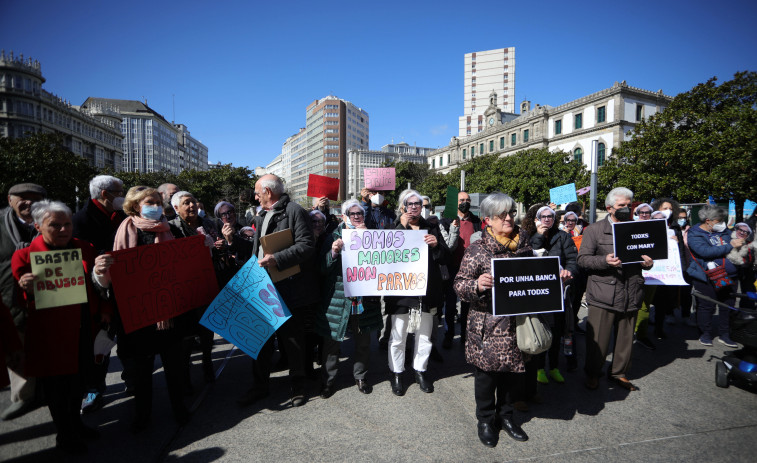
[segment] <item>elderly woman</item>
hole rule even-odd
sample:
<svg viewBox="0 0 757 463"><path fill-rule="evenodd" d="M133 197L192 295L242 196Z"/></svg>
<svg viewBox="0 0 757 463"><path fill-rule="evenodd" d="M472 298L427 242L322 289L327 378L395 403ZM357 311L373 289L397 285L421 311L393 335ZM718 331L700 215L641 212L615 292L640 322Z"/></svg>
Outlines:
<svg viewBox="0 0 757 463"><path fill-rule="evenodd" d="M496 446L502 427L514 440L523 441L528 439L527 434L513 421L513 408L507 402L507 392L514 392L522 382L526 357L518 348L515 333L515 317L493 316L492 298L493 276L491 272L491 258L529 257L533 255L529 234L513 223L517 212L515 202L509 195L501 194L490 194L480 205L481 215L489 222L481 234L481 239L474 242L466 249L460 269L455 278L454 285L460 300L471 303L467 327L467 334L465 350L467 362L475 366L474 385L479 438L484 445L491 447Z"/></svg>
<svg viewBox="0 0 757 463"><path fill-rule="evenodd" d="M132 433L144 431L150 425L152 402L152 375L154 368L155 353L159 353L163 364L170 402L175 419L180 425L189 420L189 412L183 401L183 383L185 378L181 344L182 338L180 330L175 327L175 319L168 319L126 334L121 325L117 334L119 357L124 359L133 373L135 404L135 418L131 426ZM117 232L114 245L114 251L173 240L179 231L169 223L163 214L162 199L158 190L142 186L131 187L127 193L124 204L124 211L128 216L121 224ZM109 273L106 280L100 283L109 283Z"/></svg>
<svg viewBox="0 0 757 463"><path fill-rule="evenodd" d="M733 249L744 245L745 239L731 237L726 225L728 214L723 207L706 204L698 212L700 223L691 227L688 233L688 244L692 260L687 269L688 275L692 277L694 289L705 296L731 306L735 304L734 292L736 288L731 284L716 286L704 271L720 267L732 283L736 281L738 270L726 257ZM697 319L701 335L699 340L702 345L711 346L714 334L712 324L716 304L699 297L697 301ZM735 348L739 346L729 338L731 311L719 305L719 342L728 347Z"/></svg>
<svg viewBox="0 0 757 463"><path fill-rule="evenodd" d="M380 297L345 297L342 270L341 252L344 246L342 237L345 230L356 229L366 229L364 210L358 201L353 199L344 202L342 206L343 221L331 235L327 236L321 247L321 272L323 276L323 306L316 319L316 331L323 336L323 385L321 391L321 398L327 398L334 394L338 365L340 345L349 329L355 342L353 376L359 391L364 394L369 394L372 390L366 379L369 365L370 349L370 331L381 329L382 325Z"/></svg>
<svg viewBox="0 0 757 463"><path fill-rule="evenodd" d="M11 263L12 273L22 290L28 318L28 326L25 339L26 361L25 373L29 376L36 377L40 382L48 403L48 407L57 431L56 446L63 451L76 454L86 452L87 447L83 439L92 439L100 436L97 431L84 425L79 414L83 392L83 380L92 363L94 338L100 322L110 323L111 308L99 298L91 282L92 272L101 269L108 257L102 256L96 258L96 252L92 244L73 237L72 212L66 205L58 201L42 200L32 205L31 212L35 227L39 234L29 246L13 253ZM35 284L38 291L46 287L41 280L42 274L32 274L31 253L71 249L83 263L84 278L77 282L86 286L87 302L37 310L35 303Z"/></svg>
<svg viewBox="0 0 757 463"><path fill-rule="evenodd" d="M755 253L757 250L757 241L754 241L754 235L750 226L745 222L741 222L734 225L733 231L731 235L731 239L740 239L744 240L744 244L733 249L727 257L737 268L740 288L739 293L753 292L757 290L755 286ZM747 298L741 298L740 303L740 308L754 308L755 304L754 300Z"/></svg>
<svg viewBox="0 0 757 463"><path fill-rule="evenodd" d="M389 366L393 373L391 385L394 394L400 396L405 393L401 375L404 371L406 340L411 319L420 319L420 326L415 327L416 339L414 345L414 354L413 367L415 371L415 380L423 392L430 393L434 390L432 381L425 375L432 347L431 336L434 325L434 316L443 303L442 275L440 265L446 265L450 253L443 239L438 225L428 221L421 216L423 201L422 196L416 191L408 189L400 194L399 201L401 216L394 222L397 230L427 230L424 240L429 247L426 294L420 297L414 296L396 296L384 298L386 314L390 316L391 331L388 350ZM411 317L412 312L416 313L420 317Z"/></svg>

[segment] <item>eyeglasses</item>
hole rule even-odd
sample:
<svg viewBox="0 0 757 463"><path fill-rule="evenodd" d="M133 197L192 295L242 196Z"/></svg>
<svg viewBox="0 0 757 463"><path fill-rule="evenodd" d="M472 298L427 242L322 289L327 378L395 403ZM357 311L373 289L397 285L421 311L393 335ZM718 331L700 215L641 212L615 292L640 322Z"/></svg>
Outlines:
<svg viewBox="0 0 757 463"><path fill-rule="evenodd" d="M554 220L554 215L543 215L539 217L540 219L545 221L546 220Z"/></svg>
<svg viewBox="0 0 757 463"><path fill-rule="evenodd" d="M348 217L353 218L363 217L363 212L349 212L347 213Z"/></svg>
<svg viewBox="0 0 757 463"><path fill-rule="evenodd" d="M410 208L414 208L421 207L423 203L419 202L407 202L406 205L406 207Z"/></svg>
<svg viewBox="0 0 757 463"><path fill-rule="evenodd" d="M568 223L577 223L577 220L575 219L566 219L565 222Z"/></svg>
<svg viewBox="0 0 757 463"><path fill-rule="evenodd" d="M223 212L218 215L222 218L227 218L233 215L235 215L235 211L232 210L232 211Z"/></svg>
<svg viewBox="0 0 757 463"><path fill-rule="evenodd" d="M508 216L512 218L514 218L517 214L517 210L512 210L510 211L504 212L496 217L500 218L500 220L505 220Z"/></svg>
<svg viewBox="0 0 757 463"><path fill-rule="evenodd" d="M458 203L462 203L465 202L470 203L471 201L471 199L462 199L458 200Z"/></svg>
<svg viewBox="0 0 757 463"><path fill-rule="evenodd" d="M749 233L749 231L745 229L741 228L737 228L736 231L741 234L748 235Z"/></svg>
<svg viewBox="0 0 757 463"><path fill-rule="evenodd" d="M639 211L638 214L640 216L651 216L652 212L650 211Z"/></svg>

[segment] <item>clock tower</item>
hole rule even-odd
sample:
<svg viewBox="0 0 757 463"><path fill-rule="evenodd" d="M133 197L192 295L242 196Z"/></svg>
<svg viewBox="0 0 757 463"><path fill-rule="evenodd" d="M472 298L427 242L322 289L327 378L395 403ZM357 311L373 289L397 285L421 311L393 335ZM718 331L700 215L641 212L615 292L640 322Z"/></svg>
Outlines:
<svg viewBox="0 0 757 463"><path fill-rule="evenodd" d="M485 119L485 123L487 128L491 128L502 124L502 114L500 109L497 105L497 93L494 91L492 91L489 96L490 101L489 105L484 113Z"/></svg>

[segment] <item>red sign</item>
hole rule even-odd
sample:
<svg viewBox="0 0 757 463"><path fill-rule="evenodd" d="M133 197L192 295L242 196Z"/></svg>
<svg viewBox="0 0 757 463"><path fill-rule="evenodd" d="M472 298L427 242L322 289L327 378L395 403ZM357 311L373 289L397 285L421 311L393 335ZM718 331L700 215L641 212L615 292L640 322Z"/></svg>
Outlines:
<svg viewBox="0 0 757 463"><path fill-rule="evenodd" d="M364 169L364 180L365 188L372 190L391 191L395 190L396 175L395 174L395 168L368 168Z"/></svg>
<svg viewBox="0 0 757 463"><path fill-rule="evenodd" d="M210 304L219 292L215 273L208 248L204 244L205 236L197 235L156 244L141 246L112 253L115 261L110 269L115 297L124 327L126 333L169 319L195 308Z"/></svg>
<svg viewBox="0 0 757 463"><path fill-rule="evenodd" d="M338 200L339 186L339 179L320 175L310 174L308 184L307 196L318 198L325 196L334 201Z"/></svg>

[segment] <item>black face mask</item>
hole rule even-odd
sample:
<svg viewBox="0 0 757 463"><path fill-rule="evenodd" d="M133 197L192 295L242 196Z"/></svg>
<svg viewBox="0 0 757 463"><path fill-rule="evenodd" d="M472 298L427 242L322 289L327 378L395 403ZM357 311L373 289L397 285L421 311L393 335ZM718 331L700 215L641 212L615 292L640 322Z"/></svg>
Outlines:
<svg viewBox="0 0 757 463"><path fill-rule="evenodd" d="M614 216L618 221L623 222L631 221L632 219L631 211L629 207L625 207L620 209L615 210Z"/></svg>
<svg viewBox="0 0 757 463"><path fill-rule="evenodd" d="M470 203L468 202L464 202L458 205L458 210L464 214L470 211Z"/></svg>

